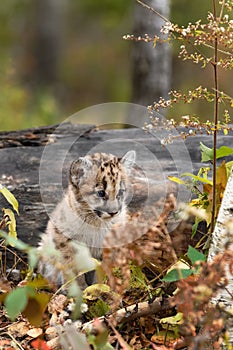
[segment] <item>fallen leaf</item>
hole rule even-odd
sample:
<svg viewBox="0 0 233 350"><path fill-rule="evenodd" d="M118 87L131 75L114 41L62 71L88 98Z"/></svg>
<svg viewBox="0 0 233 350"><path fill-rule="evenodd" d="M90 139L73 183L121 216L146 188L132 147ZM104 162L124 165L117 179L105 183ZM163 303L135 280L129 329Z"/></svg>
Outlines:
<svg viewBox="0 0 233 350"><path fill-rule="evenodd" d="M58 334L56 328L52 326L51 326L47 328L45 332L46 338L48 340L52 339L58 336Z"/></svg>
<svg viewBox="0 0 233 350"><path fill-rule="evenodd" d="M0 280L0 292L2 293L6 293L12 291L12 283L5 278L3 277L1 277Z"/></svg>
<svg viewBox="0 0 233 350"><path fill-rule="evenodd" d="M51 299L48 305L48 309L49 313L53 314L54 313L61 313L64 309L66 305L67 301L67 297L65 295L61 294L58 295Z"/></svg>
<svg viewBox="0 0 233 350"><path fill-rule="evenodd" d="M8 332L13 336L16 338L18 337L22 337L26 335L29 330L29 326L27 322L25 321L20 321L22 322L18 322L12 323L12 325L8 328Z"/></svg>
<svg viewBox="0 0 233 350"><path fill-rule="evenodd" d="M0 339L0 349L4 349L4 348L8 350L14 350L14 349L11 345L11 340L6 339L2 339L1 341Z"/></svg>
<svg viewBox="0 0 233 350"><path fill-rule="evenodd" d="M26 307L22 312L24 316L28 319L31 324L32 325L37 327L41 325L44 313L44 311L46 308L50 298L48 294L40 292L36 294L33 298L29 298Z"/></svg>
<svg viewBox="0 0 233 350"><path fill-rule="evenodd" d="M61 349L60 348L60 343L59 338L58 336L50 340L48 340L47 344L51 350Z"/></svg>
<svg viewBox="0 0 233 350"><path fill-rule="evenodd" d="M169 331L161 331L157 334L156 334L151 337L151 341L157 345L163 346L165 340L166 338L166 344L170 346L177 340L177 337L173 331L167 330Z"/></svg>
<svg viewBox="0 0 233 350"><path fill-rule="evenodd" d="M40 336L43 332L44 331L40 328L34 328L30 329L27 333L27 335L33 338L36 338Z"/></svg>
<svg viewBox="0 0 233 350"><path fill-rule="evenodd" d="M51 350L51 349L44 340L38 338L38 339L32 341L31 344L32 345L34 349L39 350Z"/></svg>

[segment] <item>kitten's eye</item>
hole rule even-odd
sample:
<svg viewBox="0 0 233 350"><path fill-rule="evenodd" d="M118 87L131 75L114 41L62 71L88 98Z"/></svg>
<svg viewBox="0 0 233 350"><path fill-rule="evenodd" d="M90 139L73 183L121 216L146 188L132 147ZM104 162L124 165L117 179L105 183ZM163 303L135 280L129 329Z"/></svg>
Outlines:
<svg viewBox="0 0 233 350"><path fill-rule="evenodd" d="M105 191L103 190L99 190L97 193L98 197L102 198L105 197Z"/></svg>
<svg viewBox="0 0 233 350"><path fill-rule="evenodd" d="M121 197L124 195L125 190L121 189L120 189L118 193L118 196Z"/></svg>

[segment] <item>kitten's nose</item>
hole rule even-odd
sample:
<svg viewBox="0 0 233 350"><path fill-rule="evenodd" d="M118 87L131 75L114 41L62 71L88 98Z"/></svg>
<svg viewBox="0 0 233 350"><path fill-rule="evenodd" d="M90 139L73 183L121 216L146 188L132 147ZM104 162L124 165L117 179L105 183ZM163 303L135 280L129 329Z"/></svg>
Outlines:
<svg viewBox="0 0 233 350"><path fill-rule="evenodd" d="M117 210L116 212L112 212L108 213L111 217L115 216L118 212Z"/></svg>

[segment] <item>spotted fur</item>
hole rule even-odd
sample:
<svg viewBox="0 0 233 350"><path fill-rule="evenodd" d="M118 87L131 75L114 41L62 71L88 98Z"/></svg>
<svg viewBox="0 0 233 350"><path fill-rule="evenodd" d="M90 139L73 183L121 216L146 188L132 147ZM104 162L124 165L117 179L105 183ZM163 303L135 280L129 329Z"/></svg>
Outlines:
<svg viewBox="0 0 233 350"><path fill-rule="evenodd" d="M129 174L135 159L135 151L129 151L121 159L111 154L97 153L79 158L72 163L70 169L68 189L62 201L58 204L53 213L47 227L46 233L42 235L39 249L42 250L51 242L62 255L68 266L73 263L74 249L71 242L75 242L82 243L88 246L93 257L100 259L102 250L103 239L113 224L119 221L124 222L126 215L126 199L128 194L129 184ZM57 276L55 267L50 263L39 262L39 271L47 278L60 284L64 281L64 276Z"/></svg>

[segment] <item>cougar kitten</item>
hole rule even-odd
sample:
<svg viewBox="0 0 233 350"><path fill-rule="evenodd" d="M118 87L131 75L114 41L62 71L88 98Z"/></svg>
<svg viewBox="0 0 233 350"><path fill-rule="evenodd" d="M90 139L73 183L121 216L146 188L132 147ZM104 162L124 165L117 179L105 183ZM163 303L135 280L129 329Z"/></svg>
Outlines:
<svg viewBox="0 0 233 350"><path fill-rule="evenodd" d="M129 177L131 168L135 161L136 155L135 151L131 150L126 153L121 159L111 154L100 153L96 153L79 158L72 163L70 168L69 185L64 197L57 206L52 214L47 226L46 233L42 235L39 250L43 250L47 246L52 244L61 254L66 264L67 269L75 263L74 260L75 249L72 242L84 244L88 246L93 257L99 259L101 258L103 240L106 234L110 230L112 225L117 222L124 222L126 215L126 199L129 189ZM65 273L57 270L52 261L43 261L39 262L38 269L41 274L50 281L59 285L63 284L65 277ZM90 274L86 274L86 283L91 284Z"/></svg>

